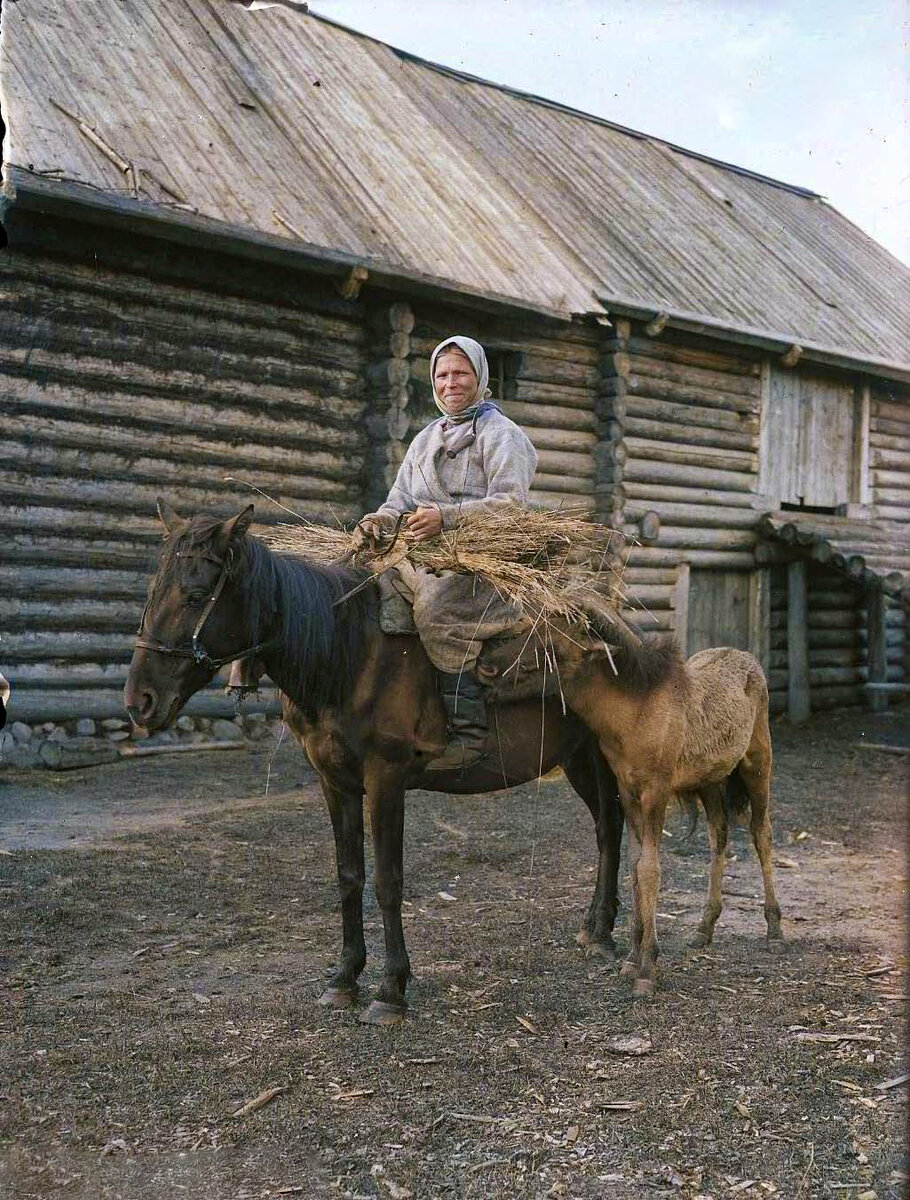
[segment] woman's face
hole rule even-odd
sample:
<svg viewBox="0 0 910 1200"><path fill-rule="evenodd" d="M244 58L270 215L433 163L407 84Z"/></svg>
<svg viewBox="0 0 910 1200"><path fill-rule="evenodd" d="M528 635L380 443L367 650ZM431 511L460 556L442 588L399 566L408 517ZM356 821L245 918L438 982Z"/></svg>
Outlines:
<svg viewBox="0 0 910 1200"><path fill-rule="evenodd" d="M452 414L456 415L471 405L476 395L478 380L469 359L459 350L444 350L436 360L434 371L434 384L437 395Z"/></svg>

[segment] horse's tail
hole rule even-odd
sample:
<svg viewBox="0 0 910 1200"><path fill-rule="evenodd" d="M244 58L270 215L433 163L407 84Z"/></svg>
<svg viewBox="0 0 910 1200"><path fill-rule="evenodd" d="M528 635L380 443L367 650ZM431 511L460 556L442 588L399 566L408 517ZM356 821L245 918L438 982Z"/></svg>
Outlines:
<svg viewBox="0 0 910 1200"><path fill-rule="evenodd" d="M749 794L741 773L741 765L738 764L724 782L723 789L723 800L724 810L728 820L732 823L738 820L748 810L750 802Z"/></svg>

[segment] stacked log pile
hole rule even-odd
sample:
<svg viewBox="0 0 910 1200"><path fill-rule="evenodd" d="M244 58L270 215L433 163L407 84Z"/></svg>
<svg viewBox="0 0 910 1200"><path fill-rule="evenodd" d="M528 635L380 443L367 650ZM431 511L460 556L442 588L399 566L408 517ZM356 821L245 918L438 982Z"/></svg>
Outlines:
<svg viewBox="0 0 910 1200"><path fill-rule="evenodd" d="M155 514L155 497L162 494L179 512L230 511L257 497L225 476L248 479L297 512L351 519L360 511L360 478L365 466L364 337L356 305L344 302L329 284L306 285L279 272L193 260L191 282L158 258L160 279L123 267L106 269L42 255L18 254L3 258L2 275L7 302L0 318L0 368L3 378L0 496L0 530L5 552L0 574L0 621L4 672L15 680L17 714L23 721L122 716L122 689L147 577L161 533ZM196 712L220 710L225 702L211 694L196 700ZM265 519L280 517L259 500L257 510Z"/></svg>

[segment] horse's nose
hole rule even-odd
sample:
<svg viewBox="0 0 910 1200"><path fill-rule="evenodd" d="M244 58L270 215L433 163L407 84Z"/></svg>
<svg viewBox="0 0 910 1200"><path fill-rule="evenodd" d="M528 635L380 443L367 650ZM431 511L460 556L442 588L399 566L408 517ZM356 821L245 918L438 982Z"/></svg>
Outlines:
<svg viewBox="0 0 910 1200"><path fill-rule="evenodd" d="M157 698L153 690L143 689L136 695L128 698L125 706L129 716L134 725L141 727L147 726L150 718L154 712L157 705Z"/></svg>

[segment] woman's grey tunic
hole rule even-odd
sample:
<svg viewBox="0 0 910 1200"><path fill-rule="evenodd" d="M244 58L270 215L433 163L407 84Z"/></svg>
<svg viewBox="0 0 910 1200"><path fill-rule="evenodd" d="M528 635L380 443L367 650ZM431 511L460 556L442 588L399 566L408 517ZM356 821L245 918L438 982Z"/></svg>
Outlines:
<svg viewBox="0 0 910 1200"><path fill-rule="evenodd" d="M413 512L418 506L438 508L446 530L455 528L460 517L482 508L527 502L530 484L537 465L537 453L522 429L487 401L474 422L454 423L444 417L431 423L416 436L408 450L386 502L375 513L387 528L404 512ZM470 671L485 639L510 630L523 619L520 610L500 599L490 586L470 576L448 573L436 575L424 569L399 568L399 581L384 580L385 595L391 585L413 603L415 624L431 661L443 672Z"/></svg>

